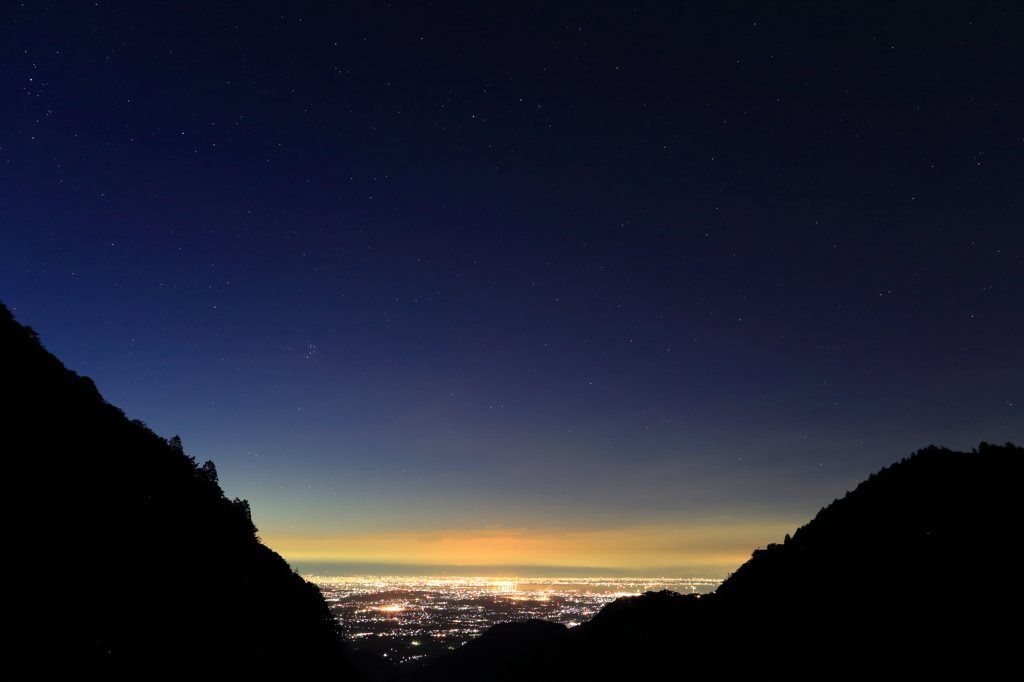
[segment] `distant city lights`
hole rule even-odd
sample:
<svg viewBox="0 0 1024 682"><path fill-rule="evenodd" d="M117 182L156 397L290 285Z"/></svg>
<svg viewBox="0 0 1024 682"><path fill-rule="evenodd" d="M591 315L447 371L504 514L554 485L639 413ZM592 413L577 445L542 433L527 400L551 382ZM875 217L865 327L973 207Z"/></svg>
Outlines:
<svg viewBox="0 0 1024 682"><path fill-rule="evenodd" d="M353 651L362 651L397 664L411 664L459 647L497 623L541 619L574 627L589 619L606 604L618 598L638 595L648 591L670 590L685 594L713 592L722 581L708 578L669 579L665 578L544 578L421 576L362 576L340 577L306 576L307 580L317 584L344 628Z"/></svg>

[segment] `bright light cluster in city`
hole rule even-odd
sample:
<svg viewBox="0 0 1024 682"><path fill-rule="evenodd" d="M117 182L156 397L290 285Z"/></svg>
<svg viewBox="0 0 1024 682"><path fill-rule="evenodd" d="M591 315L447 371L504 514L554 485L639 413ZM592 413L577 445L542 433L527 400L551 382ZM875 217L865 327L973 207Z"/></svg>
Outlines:
<svg viewBox="0 0 1024 682"><path fill-rule="evenodd" d="M648 591L671 590L684 594L713 592L722 581L708 578L510 578L427 576L369 576L339 577L305 576L318 585L333 611L343 624L353 652L359 655L386 658L396 663L407 663L457 648L496 623L540 619L561 623L573 627L589 619L607 603L620 597L637 595Z"/></svg>

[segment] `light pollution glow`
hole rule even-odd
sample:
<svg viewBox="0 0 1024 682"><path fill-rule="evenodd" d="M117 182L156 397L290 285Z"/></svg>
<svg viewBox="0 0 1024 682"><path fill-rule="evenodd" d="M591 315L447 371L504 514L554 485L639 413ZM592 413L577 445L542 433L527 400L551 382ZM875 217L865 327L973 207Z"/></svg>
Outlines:
<svg viewBox="0 0 1024 682"><path fill-rule="evenodd" d="M291 562L325 561L332 562L451 565L502 565L587 566L631 570L685 566L723 577L746 561L754 549L782 540L786 533L792 533L797 524L785 522L731 523L692 525L642 525L610 529L586 530L558 529L509 529L494 527L475 530L450 530L435 532L396 532L307 535L296 534L264 536L264 542Z"/></svg>

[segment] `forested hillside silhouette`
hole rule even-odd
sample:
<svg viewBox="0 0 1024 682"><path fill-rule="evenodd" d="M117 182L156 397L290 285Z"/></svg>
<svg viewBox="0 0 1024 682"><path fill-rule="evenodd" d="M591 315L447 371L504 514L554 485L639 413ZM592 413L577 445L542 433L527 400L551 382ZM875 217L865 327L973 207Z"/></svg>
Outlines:
<svg viewBox="0 0 1024 682"><path fill-rule="evenodd" d="M779 543L758 550L710 596L682 595L667 591L620 599L608 605L590 621L572 629L532 623L508 624L425 666L418 679L436 681L655 680L707 676L728 679L751 679L777 675L790 679L841 679L866 676L959 679L1005 679L1020 667L1016 656L1020 594L1017 555L1020 534L1019 490L1024 449L1011 444L1000 446L983 443L971 453L929 447L877 473Z"/></svg>
<svg viewBox="0 0 1024 682"><path fill-rule="evenodd" d="M972 453L929 447L873 475L780 542L759 550L711 595L701 597L665 591L617 600L576 629L539 621L504 624L411 675L422 682L681 679L686 677L824 679L871 676L922 678L1016 679L1020 587L1016 570L1022 447L981 443ZM143 678L157 673L351 677L336 624L316 587L300 579L280 556L260 543L246 501L225 497L211 461L201 465L185 453L179 438L164 439L103 400L92 381L67 369L0 303L0 345L4 402L2 439L8 483L9 572L9 651L31 661L37 674L64 664L80 672L103 671Z"/></svg>
<svg viewBox="0 0 1024 682"><path fill-rule="evenodd" d="M340 632L317 588L294 573L285 561L258 540L247 501L225 497L212 462L200 465L184 452L179 438L163 439L104 400L91 380L68 369L43 347L33 329L18 324L8 309L0 303L0 350L4 359L2 383L5 407L2 438L7 469L9 536L13 541L7 554L20 569L8 591L14 593L15 654L33 657L35 671L66 664L80 670L134 671L142 678L159 671L332 673L333 678L345 677Z"/></svg>

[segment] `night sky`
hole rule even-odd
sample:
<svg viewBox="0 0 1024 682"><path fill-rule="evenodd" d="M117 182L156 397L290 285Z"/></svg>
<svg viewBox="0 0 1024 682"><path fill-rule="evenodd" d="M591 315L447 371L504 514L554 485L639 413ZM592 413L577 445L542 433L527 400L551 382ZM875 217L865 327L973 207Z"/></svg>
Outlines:
<svg viewBox="0 0 1024 682"><path fill-rule="evenodd" d="M187 454L215 461L225 493L250 500L262 539L301 569L342 562L353 571L450 570L619 571L725 576L760 546L775 542L872 472L929 444L967 450L981 442L1024 442L1024 7L1014 2L240 2L100 2L0 4L0 297L70 369L93 378L104 397L166 438L180 433Z"/></svg>

